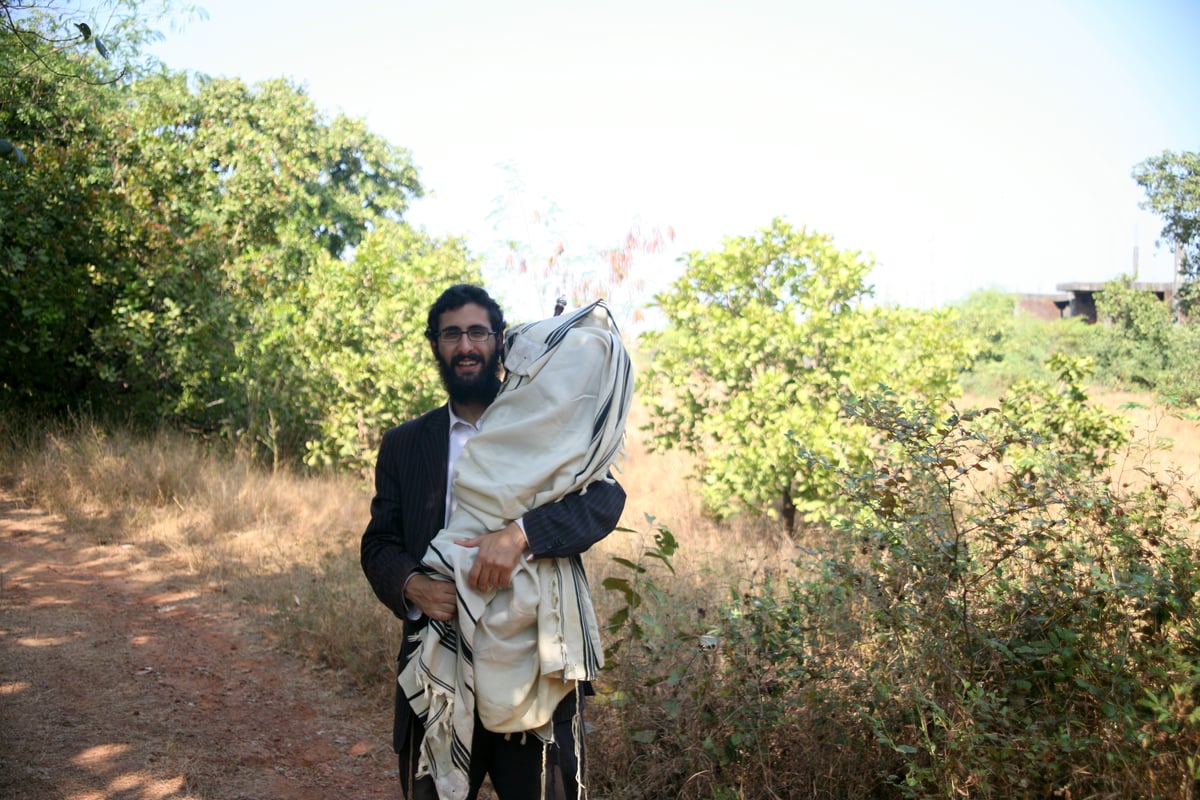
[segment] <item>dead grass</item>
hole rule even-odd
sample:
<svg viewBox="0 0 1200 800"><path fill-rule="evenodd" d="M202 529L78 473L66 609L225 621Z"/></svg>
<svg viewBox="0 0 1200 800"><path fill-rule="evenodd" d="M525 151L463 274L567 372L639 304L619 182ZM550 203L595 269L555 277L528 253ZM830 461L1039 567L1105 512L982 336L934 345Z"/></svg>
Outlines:
<svg viewBox="0 0 1200 800"><path fill-rule="evenodd" d="M356 546L369 514L370 485L354 477L300 475L286 470L267 472L241 458L209 450L188 437L164 430L146 438L103 430L83 419L51 430L25 431L11 421L0 422L0 471L23 494L71 521L73 528L99 540L137 542L167 554L214 591L226 591L275 611L316 604L330 620L317 626L337 638L341 620L366 617L376 621L370 630L349 635L394 636L396 629L389 615L379 623L380 609L358 571ZM617 474L628 495L622 528L588 553L587 565L595 587L611 572L613 555L635 560L652 543L656 524L666 525L680 543L673 581L699 602L713 602L727 595L729 587L767 572L783 569L800 553L776 520L746 517L716 523L702 513L693 457L681 452L655 453L646 447L641 429L647 416L636 406L631 416L627 451ZM1173 469L1182 473L1184 483L1200 491L1200 423L1175 416L1141 395L1112 393L1097 398L1104 406L1129 416L1139 447L1115 465L1114 479L1129 483L1144 480L1147 471ZM362 651L362 640L323 644L321 651ZM349 597L331 596L330 584L342 580L358 587ZM595 590L601 612L610 605L602 590ZM982 398L968 398L963 405L983 405ZM389 647L384 666L391 670Z"/></svg>
<svg viewBox="0 0 1200 800"><path fill-rule="evenodd" d="M1114 465L1114 480L1137 487L1144 483L1147 473L1160 473L1174 469L1181 477L1181 483L1200 493L1200 422L1185 418L1176 411L1152 404L1145 396L1113 392L1095 398L1106 409L1124 414L1131 422L1134 432L1134 448Z"/></svg>
<svg viewBox="0 0 1200 800"><path fill-rule="evenodd" d="M352 668L360 682L371 672L390 673L400 625L375 601L358 567L358 541L369 512L369 485L348 476L303 476L286 470L268 472L235 455L216 452L183 435L163 431L147 437L103 430L87 421L78 421L47 431L19 431L10 422L0 438L10 444L0 456L0 470L12 488L39 505L66 518L70 528L97 543L133 543L171 566L177 576L204 591L222 593L280 622L275 629L282 643L330 665Z"/></svg>

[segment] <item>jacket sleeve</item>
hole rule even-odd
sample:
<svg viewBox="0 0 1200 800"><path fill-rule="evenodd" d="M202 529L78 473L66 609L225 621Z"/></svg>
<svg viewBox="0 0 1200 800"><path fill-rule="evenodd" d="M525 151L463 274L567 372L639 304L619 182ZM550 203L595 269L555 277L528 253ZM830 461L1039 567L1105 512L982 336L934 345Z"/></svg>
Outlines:
<svg viewBox="0 0 1200 800"><path fill-rule="evenodd" d="M549 503L527 512L523 520L526 537L535 558L565 557L579 555L604 538L617 526L625 505L626 492L609 474L609 480L595 482L582 491L567 495L557 502Z"/></svg>
<svg viewBox="0 0 1200 800"><path fill-rule="evenodd" d="M407 604L403 591L405 583L416 567L422 554L410 552L405 535L405 513L402 489L404 477L402 463L402 449L398 437L390 431L381 444L375 471L375 494L371 502L370 519L361 541L360 558L362 568L376 596L401 619L407 616Z"/></svg>

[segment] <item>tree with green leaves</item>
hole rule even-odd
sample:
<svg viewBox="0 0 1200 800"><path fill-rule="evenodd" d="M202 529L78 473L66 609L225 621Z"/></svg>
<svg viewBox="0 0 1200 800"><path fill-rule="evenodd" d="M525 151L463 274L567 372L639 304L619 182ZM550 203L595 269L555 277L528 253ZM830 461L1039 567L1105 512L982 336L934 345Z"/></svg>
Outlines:
<svg viewBox="0 0 1200 800"><path fill-rule="evenodd" d="M139 68L134 55L153 36L136 3L121 1L95 9L105 11L105 23L85 16L75 6L59 8L54 2L0 2L0 135L10 142L12 159L0 160L0 399L57 408L69 400L85 403L96 373L88 331L93 322L104 317L112 306L111 286L92 273L92 265L103 262L110 245L98 220L114 217L102 151L112 129L104 120L120 110L115 81ZM90 44L102 35L111 59L102 57Z"/></svg>
<svg viewBox="0 0 1200 800"><path fill-rule="evenodd" d="M156 393L163 404L156 413L184 418L194 426L253 432L250 438L261 441L265 429L293 417L288 451L297 456L306 438L301 408L286 414L287 397L276 397L274 408L246 395L266 376L291 388L303 384L292 354L280 352L307 314L311 298L304 285L326 258L347 258L367 233L381 225L399 221L411 198L422 193L409 154L368 131L361 121L322 115L303 91L279 79L251 87L236 79L208 79L166 74L137 81L127 91L125 131L117 150L107 154L133 219L122 249L120 314L96 334L100 342L119 344L105 352L115 358L133 351L155 371L179 378ZM140 372L128 380L142 385L150 376ZM147 326L170 335L149 337L143 329ZM137 370L126 358L120 365Z"/></svg>
<svg viewBox="0 0 1200 800"><path fill-rule="evenodd" d="M972 347L955 332L952 310L918 311L869 305L871 290L865 281L873 266L856 252L836 250L831 237L797 228L779 219L754 236L728 239L720 252L687 254L684 274L655 300L666 320L666 328L642 336L652 361L643 374L643 393L650 407L652 443L660 449L679 447L698 456L704 506L718 518L742 510L755 514L781 515L789 532L794 530L798 517L819 518L836 500L836 488L822 476L806 470L795 457L795 447L833 457L835 446L864 459L868 454L862 432L839 419L842 396L875 389L879 384L937 401L957 393L956 376L972 361Z"/></svg>
<svg viewBox="0 0 1200 800"><path fill-rule="evenodd" d="M1042 319L1019 308L1016 295L993 289L985 289L974 292L952 306L958 311L958 334L973 342L978 354L961 382L968 392L994 396L1002 394L1017 382L1040 379L1051 380L1055 377L1046 362L1056 353L1090 355L1096 350L1096 341L1103 333L1100 326L1089 325L1083 316L1060 319Z"/></svg>
<svg viewBox="0 0 1200 800"><path fill-rule="evenodd" d="M1200 301L1200 290L1197 285L1197 278L1200 274L1200 152L1180 152L1164 151L1161 155L1148 158L1134 168L1133 177L1147 193L1141 207L1162 217L1164 222L1161 237L1164 242L1181 246L1183 258L1182 269L1185 284L1178 298L1183 313L1191 313Z"/></svg>
<svg viewBox="0 0 1200 800"><path fill-rule="evenodd" d="M401 331L419 328L431 298L424 285L479 279L478 269L460 242L430 238L402 222L410 201L423 192L409 153L371 132L362 121L321 113L303 90L281 79L256 84L152 69L136 59L148 35L135 16L103 31L109 49L122 49L122 78L108 81L110 67L48 43L72 20L31 10L7 28L0 24L0 68L13 69L20 79L0 87L0 131L16 131L29 156L27 169L0 169L0 404L51 414L84 407L116 417L226 435L279 462L304 457L313 465L354 465L391 421L409 416L429 396L430 373L397 356ZM121 0L116 6L136 12L136 2Z"/></svg>
<svg viewBox="0 0 1200 800"><path fill-rule="evenodd" d="M306 284L307 312L299 325L288 329L295 337L288 347L302 365L303 402L297 404L314 423L304 444L304 461L312 466L347 468L368 474L373 469L382 432L440 403L445 395L438 372L428 352L428 341L424 336L428 310L446 286L458 283L482 284L481 270L460 239L437 240L400 222L387 222L366 235L352 261L325 256Z"/></svg>

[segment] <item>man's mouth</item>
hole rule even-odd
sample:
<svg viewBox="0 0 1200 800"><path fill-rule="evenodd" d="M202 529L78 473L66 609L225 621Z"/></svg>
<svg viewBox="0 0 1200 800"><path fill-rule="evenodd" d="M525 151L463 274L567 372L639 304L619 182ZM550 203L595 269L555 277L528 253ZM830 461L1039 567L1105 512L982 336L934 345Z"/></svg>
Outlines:
<svg viewBox="0 0 1200 800"><path fill-rule="evenodd" d="M460 373L473 373L479 371L483 364L483 360L475 356L460 356L454 360L453 365L456 371Z"/></svg>

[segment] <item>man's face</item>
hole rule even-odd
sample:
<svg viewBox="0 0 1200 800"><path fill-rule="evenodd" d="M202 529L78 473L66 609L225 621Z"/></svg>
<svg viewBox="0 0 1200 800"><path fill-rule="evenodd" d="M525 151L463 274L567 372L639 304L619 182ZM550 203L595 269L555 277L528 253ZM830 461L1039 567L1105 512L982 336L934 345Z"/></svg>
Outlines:
<svg viewBox="0 0 1200 800"><path fill-rule="evenodd" d="M446 342L437 337L432 344L443 383L451 399L460 404L490 404L495 398L500 386L499 370L501 337L493 334L482 341L473 341L465 333L455 342ZM439 331L455 329L465 332L473 328L492 329L486 308L470 302L463 307L442 313L439 322Z"/></svg>

